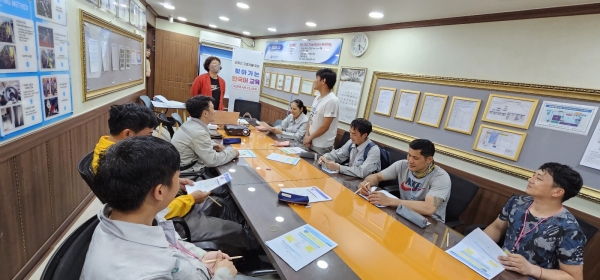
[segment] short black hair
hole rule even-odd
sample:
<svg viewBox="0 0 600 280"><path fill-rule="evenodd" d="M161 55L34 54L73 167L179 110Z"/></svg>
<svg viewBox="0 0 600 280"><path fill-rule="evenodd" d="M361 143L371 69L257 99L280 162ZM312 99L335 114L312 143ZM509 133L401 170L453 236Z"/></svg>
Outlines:
<svg viewBox="0 0 600 280"><path fill-rule="evenodd" d="M186 108L186 109L192 118L199 118L204 110L209 110L210 102L214 103L215 99L209 96L203 96L199 95L191 98L187 100L185 104Z"/></svg>
<svg viewBox="0 0 600 280"><path fill-rule="evenodd" d="M135 103L127 103L120 105L112 105L109 110L109 119L108 121L109 131L111 135L117 135L126 129L131 129L135 134L146 128L154 128L158 125L158 121L153 111L143 105Z"/></svg>
<svg viewBox="0 0 600 280"><path fill-rule="evenodd" d="M147 50L151 50L151 46L147 44L146 46Z"/></svg>
<svg viewBox="0 0 600 280"><path fill-rule="evenodd" d="M172 187L172 181L180 165L180 155L176 148L170 143L162 139L150 136L134 136L118 142L110 147L100 155L98 167L94 177L94 183L98 197L102 197L110 207L116 210L126 212L139 209L147 196L153 188L160 184Z"/></svg>
<svg viewBox="0 0 600 280"><path fill-rule="evenodd" d="M211 56L207 58L204 63L203 66L206 71L209 72L209 65L215 60L219 61L220 64L221 62L221 61L218 57L214 56Z"/></svg>
<svg viewBox="0 0 600 280"><path fill-rule="evenodd" d="M335 85L337 77L336 73L331 69L329 68L322 68L316 72L316 76L320 77L321 79L325 79L327 87L332 90Z"/></svg>
<svg viewBox="0 0 600 280"><path fill-rule="evenodd" d="M363 118L357 118L351 122L350 127L353 128L358 131L361 135L366 133L368 136L372 131L372 126L371 122Z"/></svg>
<svg viewBox="0 0 600 280"><path fill-rule="evenodd" d="M300 110L305 114L307 114L307 109L302 100L298 99L294 100L290 103L295 103Z"/></svg>
<svg viewBox="0 0 600 280"><path fill-rule="evenodd" d="M565 193L562 199L563 202L577 195L580 191L583 185L583 180L580 174L569 166L562 164L554 162L548 162L539 167L539 169L547 173L553 177L554 187L559 187L563 189Z"/></svg>
<svg viewBox="0 0 600 280"><path fill-rule="evenodd" d="M435 152L435 148L434 144L430 141L426 139L416 139L409 143L409 145L410 149L415 150L419 150L421 155L425 157L426 158L430 156L434 156Z"/></svg>

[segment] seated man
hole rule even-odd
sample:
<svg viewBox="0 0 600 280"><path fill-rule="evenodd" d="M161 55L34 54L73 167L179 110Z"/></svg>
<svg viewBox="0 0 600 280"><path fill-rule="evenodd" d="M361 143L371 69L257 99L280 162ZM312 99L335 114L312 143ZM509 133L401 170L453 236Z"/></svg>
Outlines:
<svg viewBox="0 0 600 280"><path fill-rule="evenodd" d="M240 247L255 247L255 242L251 230L246 224L242 216L235 207L219 198L214 198L220 201L221 206L216 205L212 200L206 200L211 192L196 191L190 194L181 195L172 200L164 217L166 219L171 219L175 217L181 217L185 219L191 231L191 240L198 241L212 241L217 243ZM149 135L158 123L155 114L148 108L140 104L130 103L121 105L114 105L110 107L108 124L111 135L101 137L94 151L94 158L92 164L93 170L97 169L99 156L109 147L116 143L132 136L141 135ZM179 179L179 185L185 191L185 185L191 185L195 182L188 179ZM92 190L103 201L107 200L96 190Z"/></svg>
<svg viewBox="0 0 600 280"><path fill-rule="evenodd" d="M380 171L381 166L380 157L380 148L368 138L372 130L372 126L370 122L362 118L359 118L352 121L350 125L350 139L340 148L331 152L327 153L319 158L318 164L324 164L327 169L334 171L338 171L342 174L363 178L375 172ZM347 162L347 165L340 164Z"/></svg>
<svg viewBox="0 0 600 280"><path fill-rule="evenodd" d="M577 195L582 188L583 180L579 173L565 165L557 163L545 163L536 171L528 181L525 195L511 197L496 220L483 231L496 242L500 241L503 236L505 238L503 248L509 257L498 257L506 269L510 270L539 279L583 279L583 260L586 238L573 215L562 205L563 202Z"/></svg>
<svg viewBox="0 0 600 280"><path fill-rule="evenodd" d="M447 172L441 168L435 165L434 159L435 147L431 141L424 139L418 139L412 141L409 145L408 159L395 162L389 167L376 174L367 176L364 181L360 184L361 194L368 195L369 202L380 205L397 207L401 205L405 206L422 215L431 216L435 219L443 223L445 222L446 206L450 195L451 183L450 178ZM400 199L391 198L379 192L370 192L369 189L382 181L391 180L397 177L400 184Z"/></svg>
<svg viewBox="0 0 600 280"><path fill-rule="evenodd" d="M94 181L99 193L108 200L97 215L100 221L94 232L88 251L80 279L233 279L238 272L228 256L220 252L206 252L189 243L177 239L172 222L158 219L158 226L152 225L157 214L168 206L178 193L179 167L180 163L179 154L171 144L161 139L146 136L128 138L114 145L101 155ZM207 265L208 260L217 260Z"/></svg>
<svg viewBox="0 0 600 280"><path fill-rule="evenodd" d="M211 139L207 125L215 120L215 112L213 103L214 99L208 96L196 96L187 100L186 105L186 109L190 115L191 119L183 124L173 135L171 142L179 151L181 158L182 166L186 167L181 171L188 172L195 172L204 170L205 167L216 167L228 163L239 156L239 152L234 149L226 149L221 145L214 143Z"/></svg>

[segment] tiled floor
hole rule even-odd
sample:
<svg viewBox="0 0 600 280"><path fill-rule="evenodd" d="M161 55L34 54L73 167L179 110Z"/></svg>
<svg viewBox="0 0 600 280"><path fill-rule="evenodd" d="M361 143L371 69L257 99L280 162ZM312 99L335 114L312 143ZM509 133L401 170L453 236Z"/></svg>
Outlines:
<svg viewBox="0 0 600 280"><path fill-rule="evenodd" d="M74 224L68 231L66 235L61 239L61 243L77 228L91 217L94 215L96 215L102 206L102 205L98 199L94 199L94 201L85 209L83 213L79 218ZM48 261L55 251L59 246L56 246L52 252L48 256L38 268L32 275L29 279L37 280L41 278L43 272L46 265ZM280 277L267 275L268 276L259 277L259 279L280 279Z"/></svg>

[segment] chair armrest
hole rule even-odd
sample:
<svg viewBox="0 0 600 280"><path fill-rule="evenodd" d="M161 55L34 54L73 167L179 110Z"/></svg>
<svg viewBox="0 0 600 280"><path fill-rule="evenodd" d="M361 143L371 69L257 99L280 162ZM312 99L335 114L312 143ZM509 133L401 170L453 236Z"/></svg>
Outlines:
<svg viewBox="0 0 600 280"><path fill-rule="evenodd" d="M185 237L182 237L182 240L185 241L190 242L191 236L190 230L187 224L183 218L179 217L175 217L171 219L170 219L173 223L175 225L179 225L182 227L185 234Z"/></svg>
<svg viewBox="0 0 600 280"><path fill-rule="evenodd" d="M251 271L247 273L249 277L250 276L253 277L267 275L271 275L278 274L276 270L272 269L260 269L262 270L257 270Z"/></svg>
<svg viewBox="0 0 600 280"><path fill-rule="evenodd" d="M193 244L197 247L202 249L206 251L218 251L219 249L218 245L216 243L209 241L202 241L200 242L194 242Z"/></svg>
<svg viewBox="0 0 600 280"><path fill-rule="evenodd" d="M450 221L445 223L446 226L452 228L454 228L461 225L465 223L464 221L460 220L456 220L454 221Z"/></svg>

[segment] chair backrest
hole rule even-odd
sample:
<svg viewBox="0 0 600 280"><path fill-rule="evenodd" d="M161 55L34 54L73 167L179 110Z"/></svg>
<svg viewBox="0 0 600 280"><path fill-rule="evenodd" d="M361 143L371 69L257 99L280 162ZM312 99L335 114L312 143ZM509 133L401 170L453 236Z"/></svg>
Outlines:
<svg viewBox="0 0 600 280"><path fill-rule="evenodd" d="M597 228L592 225L581 219L576 217L576 219L585 236L586 236L587 242L588 245L595 234L598 230Z"/></svg>
<svg viewBox="0 0 600 280"><path fill-rule="evenodd" d="M260 119L261 117L261 111L262 107L261 103L245 100L236 99L234 102L234 111L240 113L240 116L242 116L246 113L251 113L249 114L253 117L252 118Z"/></svg>
<svg viewBox="0 0 600 280"><path fill-rule="evenodd" d="M147 95L143 95L141 96L140 97L140 98L146 107L147 107L152 110L153 110L153 106L151 102L151 100Z"/></svg>
<svg viewBox="0 0 600 280"><path fill-rule="evenodd" d="M277 119L273 124L273 126L277 126L281 124L282 122L282 120L281 119Z"/></svg>
<svg viewBox="0 0 600 280"><path fill-rule="evenodd" d="M407 153L397 149L388 147L383 148L389 153L389 159L390 165L391 165L397 161L402 160L406 160L408 155Z"/></svg>
<svg viewBox="0 0 600 280"><path fill-rule="evenodd" d="M43 280L50 280L54 279L67 280L75 280L79 279L82 271L89 246L95 229L99 222L98 217L95 215L80 226L64 241L53 255L45 268L41 278Z"/></svg>
<svg viewBox="0 0 600 280"><path fill-rule="evenodd" d="M340 139L337 143L334 148L337 149L341 148L349 139L350 141L350 136L348 131L345 131L341 138Z"/></svg>
<svg viewBox="0 0 600 280"><path fill-rule="evenodd" d="M445 219L447 223L459 220L459 218L469 205L479 190L479 186L466 179L448 172L451 182L451 190L449 200L446 209L446 217Z"/></svg>
<svg viewBox="0 0 600 280"><path fill-rule="evenodd" d="M184 124L183 123L183 121L181 117L178 113L174 112L171 115L172 118L180 125Z"/></svg>
<svg viewBox="0 0 600 280"><path fill-rule="evenodd" d="M94 184L93 179L94 176L92 168L92 163L94 152L91 152L85 156L79 161L78 166L78 171L83 180L85 181L88 186L92 191L98 198L102 203L105 203L104 199L98 196L98 194L96 193Z"/></svg>

